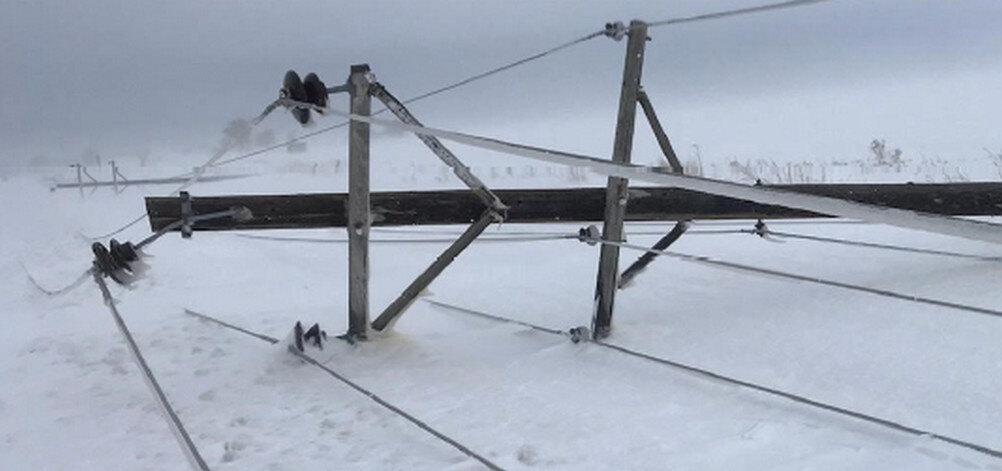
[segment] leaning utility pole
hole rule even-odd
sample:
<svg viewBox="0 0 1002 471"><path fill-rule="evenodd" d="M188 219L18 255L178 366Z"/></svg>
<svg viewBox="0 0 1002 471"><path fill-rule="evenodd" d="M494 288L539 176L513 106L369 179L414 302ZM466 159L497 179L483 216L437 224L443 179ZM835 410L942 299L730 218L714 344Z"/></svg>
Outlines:
<svg viewBox="0 0 1002 471"><path fill-rule="evenodd" d="M632 20L629 27L627 48L612 160L617 163L630 163L633 137L645 45L647 40L647 24L638 20ZM601 339L609 336L618 277L619 246L610 244L602 244L601 249L592 320L592 331L594 339ZM607 184L605 213L602 237L606 241L621 242L623 238L623 226L628 200L628 180L623 178L610 177Z"/></svg>

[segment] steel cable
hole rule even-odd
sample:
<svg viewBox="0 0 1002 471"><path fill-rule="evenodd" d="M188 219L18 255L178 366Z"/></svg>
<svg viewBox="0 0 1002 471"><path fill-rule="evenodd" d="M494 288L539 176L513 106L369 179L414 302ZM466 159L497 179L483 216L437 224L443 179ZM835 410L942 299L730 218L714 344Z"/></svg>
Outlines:
<svg viewBox="0 0 1002 471"><path fill-rule="evenodd" d="M510 69L542 58L552 54L603 35L605 30L594 32L543 51L489 70L466 78L450 84L410 98L402 100L402 104L411 104L469 84ZM316 130L278 144L218 162L211 166L217 167L265 153L314 136L347 126L351 120L346 120L339 123ZM382 108L370 115L377 116L387 111L387 108Z"/></svg>
<svg viewBox="0 0 1002 471"><path fill-rule="evenodd" d="M920 437L928 437L976 451L997 458L1002 458L1002 451L955 438L910 427L897 422L817 401L803 396L790 393L712 372L708 370L636 351L625 347L603 341L580 339L585 342L593 344L635 357L661 364L713 380L724 382L787 399L802 404L836 413ZM425 299L427 303L453 311L497 321L519 325L543 332L556 335L568 335L565 332L474 310L432 300Z"/></svg>
<svg viewBox="0 0 1002 471"><path fill-rule="evenodd" d="M762 234L784 238L797 239L828 243L905 252L944 256L950 257L993 262L1002 262L1002 257L995 257L946 251L876 243L846 239L834 238L792 233L765 229ZM746 233L757 234L760 231L752 230L745 230Z"/></svg>
<svg viewBox="0 0 1002 471"><path fill-rule="evenodd" d="M669 19L647 23L648 27L656 27L713 20L737 16L798 7L828 2L832 0L794 0L790 1L745 8L723 11Z"/></svg>
<svg viewBox="0 0 1002 471"><path fill-rule="evenodd" d="M154 395L158 406L186 457L191 468L197 471L210 471L208 467L183 425L145 360L136 342L116 307L115 302L101 274L93 270L93 277L101 292L104 302L108 307L134 361L139 368L148 387Z"/></svg>
<svg viewBox="0 0 1002 471"><path fill-rule="evenodd" d="M887 290L825 279L821 278L740 264L703 256L665 250L661 251L634 244L591 238L587 238L588 241L662 255L686 261L722 268L754 273L850 290L917 303L930 305L997 317L1002 317L1002 311L912 295L903 294Z"/></svg>
<svg viewBox="0 0 1002 471"><path fill-rule="evenodd" d="M290 346L289 351L304 361L322 370L356 391L364 395L378 404L405 419L423 430L455 448L464 454L482 463L488 468L495 471L504 471L501 467L453 439L433 428L426 423L383 399L374 393L363 387L320 362ZM277 339L266 335L254 332L214 318L210 316L185 309L185 313L196 317L265 341L274 344L278 343Z"/></svg>

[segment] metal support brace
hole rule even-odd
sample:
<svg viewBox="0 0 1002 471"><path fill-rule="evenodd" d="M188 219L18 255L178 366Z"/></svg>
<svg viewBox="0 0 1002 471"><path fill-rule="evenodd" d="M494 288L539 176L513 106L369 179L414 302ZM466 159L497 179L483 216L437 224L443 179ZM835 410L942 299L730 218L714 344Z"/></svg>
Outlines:
<svg viewBox="0 0 1002 471"><path fill-rule="evenodd" d="M349 326L347 334L349 338L365 339L367 335L369 312L368 280L369 274L368 242L370 229L370 177L369 164L370 124L353 120L349 126L349 183L347 235L348 239L349 275ZM353 65L348 82L353 86L351 97L351 113L366 116L371 112L370 83L369 79L370 71L368 65Z"/></svg>
<svg viewBox="0 0 1002 471"><path fill-rule="evenodd" d="M471 189L483 202L486 206L503 215L507 207L483 182L470 171L469 167L465 166L449 149L444 146L438 138L429 135L417 134L420 140L427 146L447 165L452 168L457 177ZM413 116L403 103L386 90L386 88L377 82L371 84L369 89L371 95L382 101L393 114L404 123L415 126L423 126L417 118Z"/></svg>
<svg viewBox="0 0 1002 471"><path fill-rule="evenodd" d="M679 221L668 234L663 237L656 243L652 246L651 251L646 252L642 255L630 266L621 273L617 288L621 289L625 286L638 274L652 262L659 254L652 251L662 251L666 249L683 235L689 226L689 221Z"/></svg>
<svg viewBox="0 0 1002 471"><path fill-rule="evenodd" d="M674 150L667 135L664 130L655 112L652 104L645 90L639 90L637 98L654 133L659 145L674 173L679 175L683 174L683 167Z"/></svg>
<svg viewBox="0 0 1002 471"><path fill-rule="evenodd" d="M637 97L639 91L644 51L647 38L647 24L638 20L631 21L624 70L613 155L613 161L617 163L629 163L631 155L636 113ZM605 243L601 249L592 324L592 334L595 339L602 339L609 336L618 276L619 246ZM612 177L608 179L603 230L603 239L620 243L623 238L623 222L625 217L628 195L628 179Z"/></svg>
<svg viewBox="0 0 1002 471"><path fill-rule="evenodd" d="M460 253L464 250L493 222L500 219L500 215L492 209L488 209L420 275L405 289L399 297L388 306L372 324L373 329L383 331L396 320L427 286L449 266Z"/></svg>

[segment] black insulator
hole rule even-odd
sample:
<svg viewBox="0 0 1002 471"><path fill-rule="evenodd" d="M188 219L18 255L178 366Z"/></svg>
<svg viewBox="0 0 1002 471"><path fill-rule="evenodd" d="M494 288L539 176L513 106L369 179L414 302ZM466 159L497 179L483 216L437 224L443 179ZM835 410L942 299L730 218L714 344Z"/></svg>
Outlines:
<svg viewBox="0 0 1002 471"><path fill-rule="evenodd" d="M303 328L301 322L297 321L294 327L294 331L293 335L296 349L301 352L305 351L304 350L303 341Z"/></svg>
<svg viewBox="0 0 1002 471"><path fill-rule="evenodd" d="M109 252L119 266L129 268L131 262L137 261L139 258L134 246L130 241L123 244L114 239L112 239L109 244L110 249Z"/></svg>
<svg viewBox="0 0 1002 471"><path fill-rule="evenodd" d="M103 276L109 277L114 281L119 284L125 285L131 283L135 278L131 264L132 261L138 260L138 254L135 250L135 247L130 243L121 244L114 240L112 240L109 245L113 248L110 250L100 243L96 242L92 244L92 251L95 257L93 263L96 270Z"/></svg>
<svg viewBox="0 0 1002 471"><path fill-rule="evenodd" d="M307 102L307 97L306 90L298 74L294 70L289 70L284 77L282 92L285 97L296 101ZM305 108L293 107L291 110L293 116L299 123L304 125L308 123L310 118L310 110Z"/></svg>
<svg viewBox="0 0 1002 471"><path fill-rule="evenodd" d="M320 329L319 325L316 322L312 327L305 332L302 337L304 342L308 342L314 346L322 350L323 348L323 343L326 339L326 332Z"/></svg>
<svg viewBox="0 0 1002 471"><path fill-rule="evenodd" d="M118 264L114 259L109 251L99 242L92 243L92 252L95 254L94 265L103 275L108 276L116 270L120 268Z"/></svg>
<svg viewBox="0 0 1002 471"><path fill-rule="evenodd" d="M316 74L311 72L303 80L303 85L305 89L306 101L319 107L326 108L328 101L328 93L326 85L322 82Z"/></svg>

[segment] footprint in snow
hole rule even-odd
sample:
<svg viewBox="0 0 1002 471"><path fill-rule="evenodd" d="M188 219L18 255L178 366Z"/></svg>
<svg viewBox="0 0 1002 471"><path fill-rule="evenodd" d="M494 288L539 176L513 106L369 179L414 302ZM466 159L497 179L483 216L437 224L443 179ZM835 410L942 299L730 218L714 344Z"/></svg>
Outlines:
<svg viewBox="0 0 1002 471"><path fill-rule="evenodd" d="M981 469L981 467L971 462L961 458L956 457L952 459L954 463L962 467L969 469Z"/></svg>
<svg viewBox="0 0 1002 471"><path fill-rule="evenodd" d="M237 440L225 442L224 447L224 453L222 457L222 462L231 462L236 460L239 456L240 451L244 450L245 446L244 442Z"/></svg>
<svg viewBox="0 0 1002 471"><path fill-rule="evenodd" d="M215 400L216 396L216 390L209 390L205 391L198 395L198 399L204 401L210 402Z"/></svg>
<svg viewBox="0 0 1002 471"><path fill-rule="evenodd" d="M535 447L526 444L520 447L517 451L516 456L519 462L528 466L533 466L539 462L539 455L538 451Z"/></svg>

